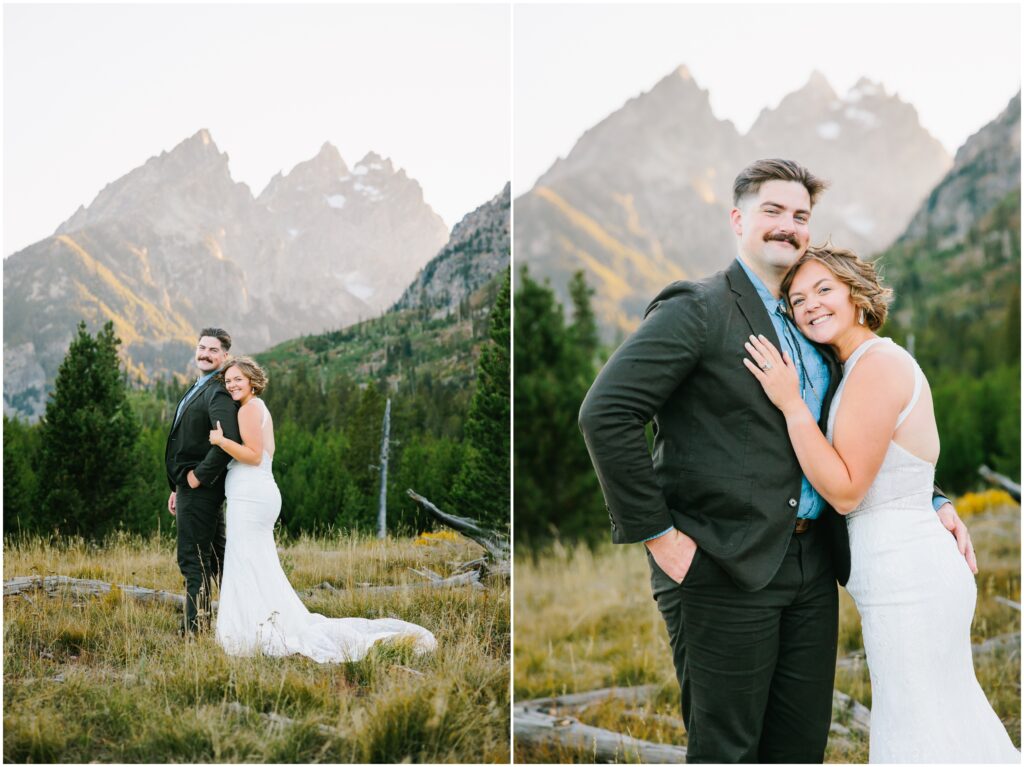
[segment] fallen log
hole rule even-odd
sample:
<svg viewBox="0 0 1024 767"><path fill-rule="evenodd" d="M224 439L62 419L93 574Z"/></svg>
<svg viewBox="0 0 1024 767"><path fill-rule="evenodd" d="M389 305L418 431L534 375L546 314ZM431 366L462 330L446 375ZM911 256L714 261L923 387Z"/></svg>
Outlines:
<svg viewBox="0 0 1024 767"><path fill-rule="evenodd" d="M165 604L183 610L185 602L183 594L124 584L113 584L97 580L75 578L59 575L45 576L17 576L4 581L4 597L20 595L27 598L27 592L42 591L48 596L53 597L60 593L68 593L76 597L93 596L107 596L114 587L127 597L143 603ZM397 585L359 586L352 590L371 594L384 594L413 589L430 589L466 586L481 588L479 571L474 570L438 580ZM298 592L300 596L308 596L321 589L342 594L348 590L337 588L326 581L302 592ZM215 611L219 603L214 599L212 606Z"/></svg>
<svg viewBox="0 0 1024 767"><path fill-rule="evenodd" d="M444 512L426 498L407 488L407 495L442 524L459 532L482 547L487 555L484 569L489 573L508 577L510 573L510 544L508 534L495 528L484 525L474 520Z"/></svg>
<svg viewBox="0 0 1024 767"><path fill-rule="evenodd" d="M75 596L106 596L115 585L98 580L80 579L59 575L49 576L17 576L4 581L4 597L11 596L31 591L43 591L49 596L54 596L60 591L68 592ZM117 589L125 595L140 602L165 604L184 609L184 595L127 584L116 584Z"/></svg>
<svg viewBox="0 0 1024 767"><path fill-rule="evenodd" d="M651 742L582 723L574 717L561 713L570 710L578 713L594 705L613 699L617 699L637 704L651 699L659 689L658 685L644 685L635 687L614 687L538 699L516 703L514 709L514 734L517 743L569 748L585 752L596 762L640 761L646 763L676 763L685 761L686 747ZM643 715L641 711L630 711L631 716ZM681 719L671 722L682 726Z"/></svg>
<svg viewBox="0 0 1024 767"><path fill-rule="evenodd" d="M1000 596L994 596L995 601L1010 607L1020 612L1021 610L1021 606L1020 602L1016 602L1007 598Z"/></svg>
<svg viewBox="0 0 1024 767"><path fill-rule="evenodd" d="M989 653L1005 649L1015 650L1019 653L1020 650L1021 632L1013 632L996 636L972 645L972 650L975 657Z"/></svg>
<svg viewBox="0 0 1024 767"><path fill-rule="evenodd" d="M339 588L325 581L303 592L299 592L300 596L312 594L319 590L326 590L336 593L342 593L356 591L360 593L379 594L393 593L413 589L426 589L449 588L457 586L470 586L474 588L482 588L479 571L471 571L436 580L395 585L362 585L350 590Z"/></svg>
<svg viewBox="0 0 1024 767"><path fill-rule="evenodd" d="M569 748L583 751L596 762L613 762L635 760L646 763L679 762L685 760L686 748L637 739L606 729L583 724L568 712L578 713L594 705L613 699L641 703L651 700L660 688L657 684L633 687L614 687L518 702L514 705L514 734L516 742L528 745ZM833 696L833 715L837 720L829 727L832 734L845 740L851 734L866 738L870 729L870 711L862 704L839 690L835 690ZM647 718L685 730L685 723L677 717L629 709L622 713L631 718Z"/></svg>
<svg viewBox="0 0 1024 767"><path fill-rule="evenodd" d="M1008 477L992 470L986 465L981 465L978 470L978 474L990 483L1001 487L1005 490L1019 503L1021 502L1021 485Z"/></svg>
<svg viewBox="0 0 1024 767"><path fill-rule="evenodd" d="M658 685L651 684L632 687L612 687L558 696L535 699L522 704L534 708L550 711L557 711L563 709L569 709L581 711L596 703L600 703L613 699L618 699L636 704L645 702L651 699L659 689Z"/></svg>
<svg viewBox="0 0 1024 767"><path fill-rule="evenodd" d="M585 753L596 763L635 761L646 763L683 763L686 757L686 747L655 743L634 738L604 729L583 724L573 717L556 717L538 710L531 710L523 704L516 706L514 712L514 734L517 744L540 746L557 746L581 751Z"/></svg>
<svg viewBox="0 0 1024 767"><path fill-rule="evenodd" d="M833 697L833 718L849 719L845 726L849 731L857 733L865 737L869 734L870 726L870 710L865 706L848 695L838 690L834 690Z"/></svg>

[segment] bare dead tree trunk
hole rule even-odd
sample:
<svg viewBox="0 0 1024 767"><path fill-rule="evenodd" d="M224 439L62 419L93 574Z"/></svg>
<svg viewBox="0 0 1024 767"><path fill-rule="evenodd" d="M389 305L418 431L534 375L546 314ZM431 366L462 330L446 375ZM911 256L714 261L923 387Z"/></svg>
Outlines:
<svg viewBox="0 0 1024 767"><path fill-rule="evenodd" d="M382 430L383 430L380 454L380 483L378 525L377 535L378 539L385 539L387 532L386 506L387 500L387 476L389 455L390 419L391 399L387 398Z"/></svg>

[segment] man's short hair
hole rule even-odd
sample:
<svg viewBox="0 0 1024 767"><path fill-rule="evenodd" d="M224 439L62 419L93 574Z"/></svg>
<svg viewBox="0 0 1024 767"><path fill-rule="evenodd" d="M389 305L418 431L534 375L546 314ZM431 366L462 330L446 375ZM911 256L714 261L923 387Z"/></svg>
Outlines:
<svg viewBox="0 0 1024 767"><path fill-rule="evenodd" d="M815 204L817 198L829 185L826 180L816 177L808 170L794 161L782 159L763 159L755 162L746 168L736 177L733 187L733 205L738 207L742 198L748 195L757 193L763 183L778 180L801 183L808 190L811 206Z"/></svg>
<svg viewBox="0 0 1024 767"><path fill-rule="evenodd" d="M199 339L206 337L214 337L218 339L224 352L230 351L232 340L230 334L224 329L213 327L202 328L199 334Z"/></svg>

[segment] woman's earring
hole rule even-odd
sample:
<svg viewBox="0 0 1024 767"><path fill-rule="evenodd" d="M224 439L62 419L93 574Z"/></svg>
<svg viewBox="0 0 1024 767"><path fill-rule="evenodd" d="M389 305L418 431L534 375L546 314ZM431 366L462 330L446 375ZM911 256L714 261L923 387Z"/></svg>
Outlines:
<svg viewBox="0 0 1024 767"><path fill-rule="evenodd" d="M864 325L865 323L865 313L863 309L860 309L859 316L859 321L858 319L859 324Z"/></svg>

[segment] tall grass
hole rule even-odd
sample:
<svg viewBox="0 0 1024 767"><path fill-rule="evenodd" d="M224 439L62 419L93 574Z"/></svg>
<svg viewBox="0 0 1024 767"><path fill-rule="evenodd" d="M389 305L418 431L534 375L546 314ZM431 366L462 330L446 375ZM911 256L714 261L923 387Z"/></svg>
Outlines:
<svg viewBox="0 0 1024 767"><path fill-rule="evenodd" d="M515 563L515 630L514 697L519 700L590 690L615 685L658 684L660 690L652 702L641 707L614 701L588 708L579 716L582 722L658 742L686 745L686 731L655 715L680 716L678 691L665 626L651 595L649 567L640 546L605 546L594 552L587 548L556 545L540 557L520 556ZM979 558L978 603L972 628L974 642L1020 630L1020 612L994 599L996 595L1020 602L1020 506L1005 505L974 513L969 522ZM975 666L979 681L1015 743L1020 745L1020 653L1015 649L978 657ZM840 589L839 657L856 657L864 652L859 617L848 593ZM825 756L828 762L867 763L868 745L865 739L833 733ZM592 754L560 748L536 748L516 744L516 762L592 762ZM871 704L870 678L862 661L858 667L838 669L836 687L867 706Z"/></svg>
<svg viewBox="0 0 1024 767"><path fill-rule="evenodd" d="M309 608L329 616L396 617L428 627L440 642L437 651L419 657L403 642L377 646L363 661L322 665L305 658L228 658L209 634L187 644L176 635L180 615L174 608L136 603L116 590L102 598L47 597L41 594L4 598L4 760L16 762L507 762L509 757L508 670L510 628L507 585L492 581L487 589L407 590L382 595L358 593L356 585L422 581L409 568L428 568L447 576L455 563L477 557L478 547L464 540L415 545L410 540L377 540L341 536L330 539L298 538L280 552L292 583L299 591L328 580L345 592L319 591L304 600ZM5 547L4 576L58 574L181 591L173 543L157 537L142 540L121 536L96 547L79 540L56 545L36 539L13 541ZM293 722L272 721L266 714L289 718Z"/></svg>

